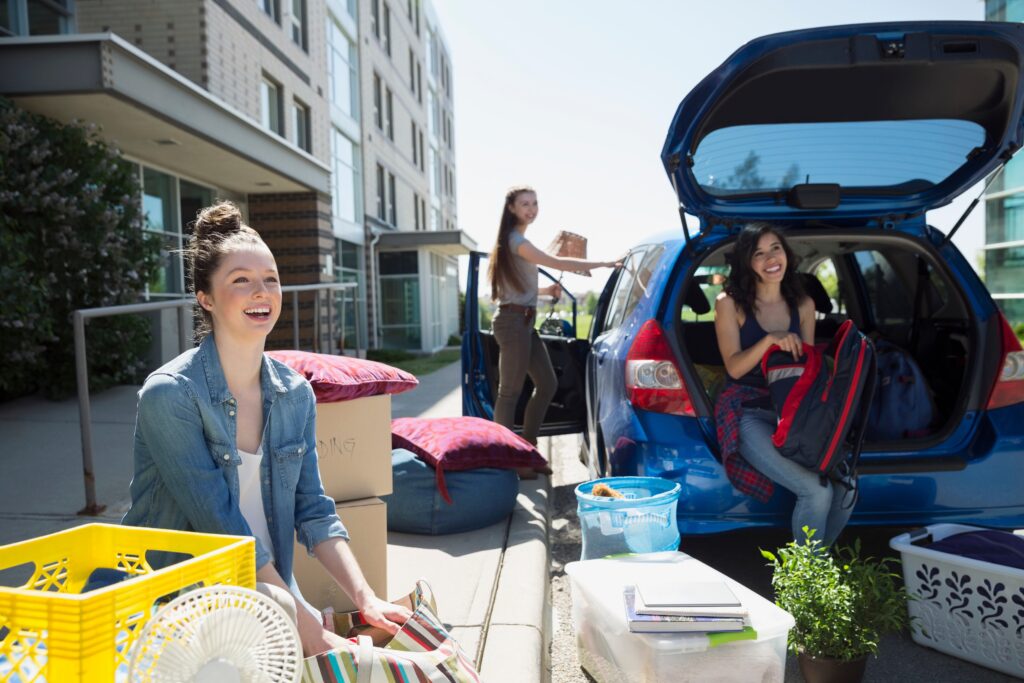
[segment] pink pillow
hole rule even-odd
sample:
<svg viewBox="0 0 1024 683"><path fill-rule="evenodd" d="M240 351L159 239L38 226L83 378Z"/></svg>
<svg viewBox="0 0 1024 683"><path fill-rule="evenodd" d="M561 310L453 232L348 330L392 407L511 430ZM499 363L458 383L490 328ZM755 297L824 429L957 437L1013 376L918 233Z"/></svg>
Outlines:
<svg viewBox="0 0 1024 683"><path fill-rule="evenodd" d="M288 366L305 377L311 384L318 402L325 403L341 401L367 396L401 393L417 386L418 380L410 373L383 363L350 357L291 350L266 352L268 356Z"/></svg>
<svg viewBox="0 0 1024 683"><path fill-rule="evenodd" d="M392 420L392 448L405 448L435 468L439 490L446 502L451 502L444 480L444 470L455 471L488 467L509 469L523 467L545 467L547 463L534 446L502 425L478 417L449 417L445 418L400 418Z"/></svg>

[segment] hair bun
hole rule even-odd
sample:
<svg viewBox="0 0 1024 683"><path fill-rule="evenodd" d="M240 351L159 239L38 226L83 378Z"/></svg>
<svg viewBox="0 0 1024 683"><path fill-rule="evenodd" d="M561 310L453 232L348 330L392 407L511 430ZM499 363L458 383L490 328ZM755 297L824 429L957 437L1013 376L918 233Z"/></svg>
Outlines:
<svg viewBox="0 0 1024 683"><path fill-rule="evenodd" d="M229 201L223 201L203 209L198 214L195 222L194 233L198 239L205 239L217 234L224 236L239 232L242 225L242 214L236 205Z"/></svg>

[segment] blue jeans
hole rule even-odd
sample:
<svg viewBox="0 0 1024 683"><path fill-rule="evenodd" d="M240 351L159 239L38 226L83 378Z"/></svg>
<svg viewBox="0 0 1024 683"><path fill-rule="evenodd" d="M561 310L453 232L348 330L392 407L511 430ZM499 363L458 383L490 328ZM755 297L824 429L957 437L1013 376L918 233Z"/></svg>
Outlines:
<svg viewBox="0 0 1024 683"><path fill-rule="evenodd" d="M818 474L782 456L770 440L778 422L775 413L769 410L754 408L744 408L740 424L739 451L746 461L774 482L792 492L797 498L791 521L793 536L799 543L804 541L803 525L816 530L814 537L827 546L832 544L845 526L853 510L853 492L843 485L827 480L823 486Z"/></svg>

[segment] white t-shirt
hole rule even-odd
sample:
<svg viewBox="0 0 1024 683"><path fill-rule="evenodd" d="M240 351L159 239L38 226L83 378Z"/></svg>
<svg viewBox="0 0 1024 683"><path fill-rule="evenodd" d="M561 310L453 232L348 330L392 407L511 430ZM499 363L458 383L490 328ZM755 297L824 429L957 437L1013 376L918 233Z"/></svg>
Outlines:
<svg viewBox="0 0 1024 683"><path fill-rule="evenodd" d="M241 512L253 533L254 537L258 538L271 555L273 561L274 548L271 542L260 482L260 467L263 454L261 445L255 454L238 449L242 462L238 469L240 497L239 504Z"/></svg>

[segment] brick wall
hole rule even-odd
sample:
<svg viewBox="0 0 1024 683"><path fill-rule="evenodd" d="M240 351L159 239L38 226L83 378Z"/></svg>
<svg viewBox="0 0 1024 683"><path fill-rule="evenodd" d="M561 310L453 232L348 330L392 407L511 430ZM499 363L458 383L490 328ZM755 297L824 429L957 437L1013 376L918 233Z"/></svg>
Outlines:
<svg viewBox="0 0 1024 683"><path fill-rule="evenodd" d="M330 198L316 193L282 193L278 194L252 194L248 196L249 224L259 232L274 254L283 285L302 285L335 281L332 274L324 272L330 254L334 253L334 241L330 218ZM319 330L315 326L315 292L299 293L299 348L331 353L336 350L337 341L331 341L327 324L327 293L321 293L321 322ZM268 340L267 348L294 348L293 333L292 294L285 294L280 319ZM335 320L334 336L339 337L340 333Z"/></svg>
<svg viewBox="0 0 1024 683"><path fill-rule="evenodd" d="M177 0L170 2L151 0L77 0L75 6L79 33L113 32L157 60L199 85L206 87L205 75L206 71L204 0Z"/></svg>

